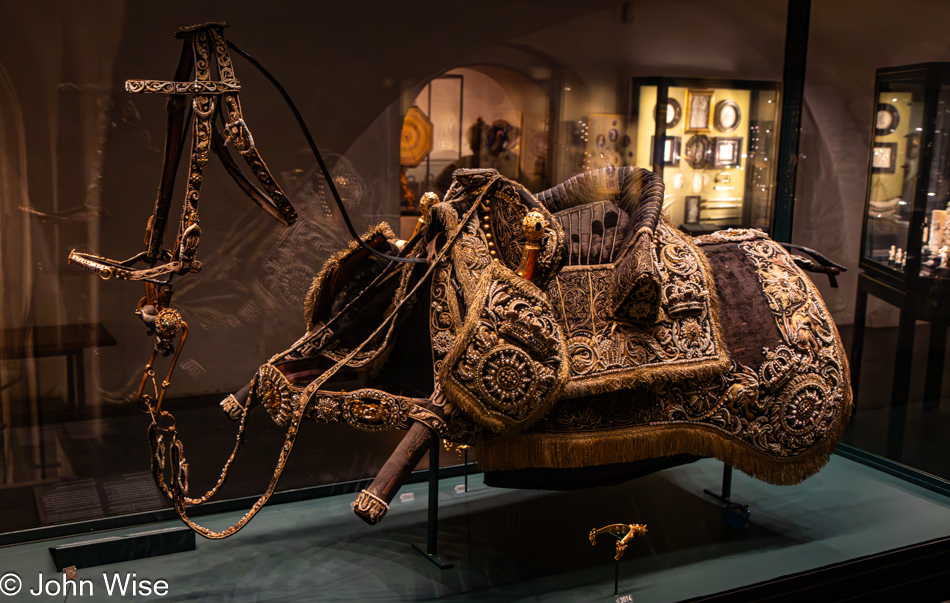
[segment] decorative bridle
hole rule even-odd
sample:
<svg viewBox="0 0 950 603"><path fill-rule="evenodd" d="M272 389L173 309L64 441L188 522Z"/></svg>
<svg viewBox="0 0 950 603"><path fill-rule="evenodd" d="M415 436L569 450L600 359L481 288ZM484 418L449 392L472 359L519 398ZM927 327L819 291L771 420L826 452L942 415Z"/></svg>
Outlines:
<svg viewBox="0 0 950 603"><path fill-rule="evenodd" d="M201 271L201 263L196 259L201 233L198 205L204 170L212 150L221 160L227 171L249 197L269 214L288 227L298 219L295 210L263 161L243 117L239 96L241 85L235 77L229 50L223 36L224 23L210 23L181 29L176 36L185 41L174 80L128 80L125 89L131 93L167 93L167 127L162 174L153 211L146 228L144 251L124 261L117 261L73 250L68 260L97 273L104 279L115 278L145 282L145 294L135 310L156 337L155 349L146 367L138 394L139 399L149 399L143 392L152 370L158 352L168 356L175 350L174 339L180 330L182 337L165 380L155 387L154 404L159 411L175 365L187 335L188 326L171 306L173 276ZM178 167L184 151L186 98L193 95L191 104L192 138L185 195L175 243L170 249L164 249L164 239ZM263 190L251 182L240 170L231 155L228 143L242 155ZM223 135L215 123L217 117L223 123ZM212 79L215 70L218 79Z"/></svg>
<svg viewBox="0 0 950 603"><path fill-rule="evenodd" d="M188 325L171 305L173 277L201 271L201 262L196 259L201 232L198 206L204 168L213 150L236 183L258 206L287 227L296 221L297 213L262 159L243 116L239 96L241 86L234 73L230 49L247 59L265 75L287 102L305 136L351 236L368 252L390 262L387 269L399 263L426 263L426 259L388 255L368 245L355 231L327 166L297 108L279 82L254 59L223 38L224 23L207 23L180 29L176 37L183 40L183 51L173 80L127 80L127 92L167 94L167 128L162 174L152 216L148 220L143 251L123 262L73 250L68 261L99 274L104 280L114 278L144 282L145 294L135 309L155 339L155 346L145 367L136 398L153 419L148 434L152 455L152 471L158 486L173 501L180 518L201 535L210 538L223 538L236 532L256 514L273 493L293 446L307 400L303 400L294 411L275 471L265 493L236 525L216 533L189 520L185 507L207 501L219 490L242 443L248 407L243 408L237 441L215 486L200 498L188 498L188 467L175 426L175 418L161 407L187 336ZM163 246L176 175L185 148L185 122L192 120L192 138L185 195L175 243L169 250ZM164 380L157 382L154 368L158 354L173 356ZM229 145L242 155L258 183L246 177L232 157ZM342 361L311 384L313 392L346 362ZM166 448L170 454L171 484L165 483ZM189 95L193 97L186 119L186 99ZM153 384L151 394L145 391L149 381Z"/></svg>

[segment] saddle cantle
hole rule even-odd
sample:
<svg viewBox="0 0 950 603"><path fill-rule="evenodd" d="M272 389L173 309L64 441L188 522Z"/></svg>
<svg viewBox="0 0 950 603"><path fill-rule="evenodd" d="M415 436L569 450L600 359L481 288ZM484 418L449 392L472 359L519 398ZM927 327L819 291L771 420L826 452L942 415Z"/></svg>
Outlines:
<svg viewBox="0 0 950 603"><path fill-rule="evenodd" d="M656 319L660 305L660 281L652 242L659 223L664 189L662 179L648 170L632 167L608 167L575 176L557 186L537 194L538 201L553 213L567 233L571 265L603 263L603 247L609 242L609 261L616 265L609 288L610 294L609 305L612 315L619 320L648 323ZM612 227L614 214L618 223Z"/></svg>

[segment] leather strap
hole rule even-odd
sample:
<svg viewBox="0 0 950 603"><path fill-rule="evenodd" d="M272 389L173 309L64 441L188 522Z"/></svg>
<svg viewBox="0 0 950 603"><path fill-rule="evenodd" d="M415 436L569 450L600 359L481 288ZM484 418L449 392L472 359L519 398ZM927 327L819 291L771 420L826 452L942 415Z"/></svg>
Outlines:
<svg viewBox="0 0 950 603"><path fill-rule="evenodd" d="M106 278L118 278L156 282L158 278L200 270L200 263L195 259L200 235L198 205L204 169L211 149L220 157L226 170L245 193L271 216L288 226L296 222L297 214L261 157L243 117L239 97L240 83L235 77L228 47L222 33L225 23L211 23L180 30L176 36L184 40L181 58L173 80L127 80L125 89L131 93L163 93L169 95L166 107L168 116L162 174L154 210L146 228L146 251L122 262L86 253L71 252L69 260ZM163 243L174 184L183 151L185 100L184 95L192 95L192 141L189 159L189 173L175 245L171 250L164 250ZM227 148L229 142L240 152L263 189L257 187L240 171ZM214 128L219 98L224 126L224 136ZM131 266L141 261L151 268L136 270ZM219 80L212 80L213 59ZM196 79L188 80L193 70Z"/></svg>

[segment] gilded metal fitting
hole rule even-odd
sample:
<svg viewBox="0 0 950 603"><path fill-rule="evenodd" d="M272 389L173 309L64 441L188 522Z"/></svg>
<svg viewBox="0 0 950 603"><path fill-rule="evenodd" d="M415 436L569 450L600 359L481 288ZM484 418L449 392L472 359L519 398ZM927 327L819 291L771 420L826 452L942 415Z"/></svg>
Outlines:
<svg viewBox="0 0 950 603"><path fill-rule="evenodd" d="M529 247L540 249L541 240L549 223L539 211L529 211L522 220L522 225L525 233L526 241L526 245Z"/></svg>
<svg viewBox="0 0 950 603"><path fill-rule="evenodd" d="M370 525L374 525L380 522L386 514L390 507L386 502L371 492L363 489L354 504L354 511L358 516Z"/></svg>
<svg viewBox="0 0 950 603"><path fill-rule="evenodd" d="M182 324L182 319L180 313L176 310L169 308L164 308L158 312L155 323L155 331L158 337L163 340L169 341L176 335Z"/></svg>
<svg viewBox="0 0 950 603"><path fill-rule="evenodd" d="M421 215L416 224L414 231L410 237L411 240L421 231L425 224L426 216L429 207L440 202L438 195L432 192L427 192L420 198L420 207Z"/></svg>
<svg viewBox="0 0 950 603"><path fill-rule="evenodd" d="M627 546L636 534L645 534L648 527L644 524L612 524L604 527L592 529L589 534L589 539L593 547L596 545L596 535L604 533L609 533L617 537L615 560L620 560L624 553Z"/></svg>

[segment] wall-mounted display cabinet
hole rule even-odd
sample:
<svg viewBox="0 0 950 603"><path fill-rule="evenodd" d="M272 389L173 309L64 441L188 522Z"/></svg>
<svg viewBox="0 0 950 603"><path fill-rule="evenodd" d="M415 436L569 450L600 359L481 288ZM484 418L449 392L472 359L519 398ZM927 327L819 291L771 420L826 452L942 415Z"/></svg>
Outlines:
<svg viewBox="0 0 950 603"><path fill-rule="evenodd" d="M862 239L861 267L870 273L904 282L935 278L947 278L950 273L947 266L950 246L950 223L947 218L950 195L950 137L946 131L950 126L950 63L930 63L877 70L875 88L875 104L870 132L870 151L866 206Z"/></svg>
<svg viewBox="0 0 950 603"><path fill-rule="evenodd" d="M666 186L664 206L673 220L692 232L712 231L728 227L759 227L767 230L771 228L780 108L780 84L773 82L739 81L652 77L634 79L632 83L631 104L628 121L631 125L629 138L619 140L634 143L624 150L626 163L650 169L662 175ZM602 133L591 130L590 139L596 142Z"/></svg>

